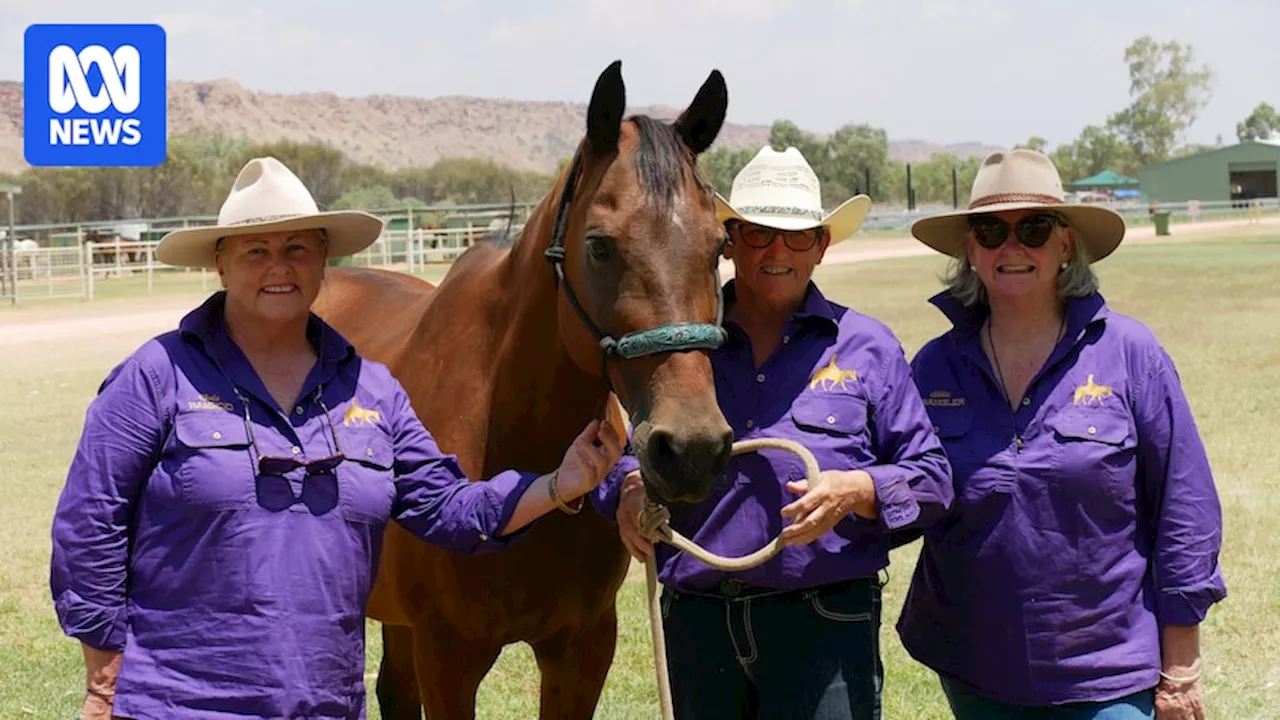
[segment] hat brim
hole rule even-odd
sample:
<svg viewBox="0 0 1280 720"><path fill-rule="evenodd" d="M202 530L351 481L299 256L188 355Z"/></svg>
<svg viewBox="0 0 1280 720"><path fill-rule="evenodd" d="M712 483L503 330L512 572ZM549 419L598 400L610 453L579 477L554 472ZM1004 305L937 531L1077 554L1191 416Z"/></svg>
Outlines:
<svg viewBox="0 0 1280 720"><path fill-rule="evenodd" d="M818 220L785 215L763 214L742 214L736 209L720 194L716 192L715 201L718 221L722 223L734 219L783 230L803 230L824 226L828 228L831 237L830 244L834 244L853 236L861 226L869 212L872 204L869 196L862 194L850 198L830 213Z"/></svg>
<svg viewBox="0 0 1280 720"><path fill-rule="evenodd" d="M918 220L911 225L911 233L917 240L939 252L957 258L963 258L965 238L968 231L968 216L1024 209L1039 209L1061 214L1074 231L1078 242L1082 243L1090 262L1095 262L1108 256L1119 246L1126 232L1126 226L1122 216L1110 208L1085 204L1052 204L1028 202L1012 202L988 205L973 209L936 215Z"/></svg>
<svg viewBox="0 0 1280 720"><path fill-rule="evenodd" d="M327 236L327 251L330 258L353 255L372 245L382 233L385 221L373 215L358 211L333 211L260 222L231 225L194 227L176 230L165 235L156 248L156 260L171 266L197 268L215 268L215 245L220 238L252 234L324 229Z"/></svg>

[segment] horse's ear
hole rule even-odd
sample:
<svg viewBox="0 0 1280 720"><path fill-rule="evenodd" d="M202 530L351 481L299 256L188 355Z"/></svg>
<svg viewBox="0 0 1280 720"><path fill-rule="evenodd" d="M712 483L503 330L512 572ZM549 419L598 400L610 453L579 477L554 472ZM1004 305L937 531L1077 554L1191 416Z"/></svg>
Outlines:
<svg viewBox="0 0 1280 720"><path fill-rule="evenodd" d="M675 122L675 127L686 145L696 154L700 154L711 146L722 127L726 113L728 100L727 87L722 74L717 70L713 70L701 87L690 105Z"/></svg>
<svg viewBox="0 0 1280 720"><path fill-rule="evenodd" d="M587 135L591 152L597 155L607 154L616 150L626 103L624 83L621 74L621 60L616 60L603 71L597 80L589 105L587 115Z"/></svg>

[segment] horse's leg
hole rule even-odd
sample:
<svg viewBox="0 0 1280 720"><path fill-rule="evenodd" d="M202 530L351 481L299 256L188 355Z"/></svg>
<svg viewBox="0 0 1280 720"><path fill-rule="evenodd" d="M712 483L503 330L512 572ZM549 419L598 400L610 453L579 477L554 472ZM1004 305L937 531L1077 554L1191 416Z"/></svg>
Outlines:
<svg viewBox="0 0 1280 720"><path fill-rule="evenodd" d="M614 656L617 636L616 606L611 604L595 625L562 632L536 644L533 648L542 676L540 720L590 720L593 716Z"/></svg>
<svg viewBox="0 0 1280 720"><path fill-rule="evenodd" d="M474 720L477 691L485 676L495 663L502 649L502 642L495 642L490 646L474 640L460 638L447 623L434 623L414 633L414 665L427 720Z"/></svg>
<svg viewBox="0 0 1280 720"><path fill-rule="evenodd" d="M385 720L422 720L421 703L414 666L414 637L412 627L389 625L382 625L383 653L376 684L376 690L381 716Z"/></svg>

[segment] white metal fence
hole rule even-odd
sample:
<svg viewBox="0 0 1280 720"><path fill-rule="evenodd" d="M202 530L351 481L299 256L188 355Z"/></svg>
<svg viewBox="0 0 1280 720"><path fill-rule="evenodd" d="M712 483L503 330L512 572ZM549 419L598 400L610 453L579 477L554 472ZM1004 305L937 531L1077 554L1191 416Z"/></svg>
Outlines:
<svg viewBox="0 0 1280 720"><path fill-rule="evenodd" d="M42 246L30 240L4 244L5 251L0 252L0 303L7 305L27 301L61 298L95 298L163 292L171 288L189 288L196 284L206 290L216 286L214 273L176 268L158 263L153 255L157 241L118 240L100 243L86 226L71 225L54 229L42 229ZM395 269L413 273L421 272L430 264L449 263L495 226L491 224L451 228L386 229L376 243L341 264ZM1171 213L1172 225L1235 219L1246 220L1280 213L1280 199L1272 198L1242 201L1163 203L1157 209ZM930 207L907 211L882 211L870 213L860 231L866 235L907 235L910 224L920 218L951 210L947 207ZM1106 205L1120 212L1131 227L1151 224L1151 207L1143 203L1125 202ZM153 233L187 225L182 222L142 225ZM516 224L511 231L519 234L522 225Z"/></svg>
<svg viewBox="0 0 1280 720"><path fill-rule="evenodd" d="M87 241L84 233L76 231L61 235L62 245L51 247L32 247L30 243L21 243L0 253L0 295L9 305L27 301L66 298L92 299L122 295L152 294L172 288L188 288L198 285L203 289L211 289L217 281L213 272L168 266L155 260L156 241L115 240L110 242ZM411 273L422 272L428 264L450 263L484 235L484 228L450 228L442 229L388 230L368 248L353 256L337 261L344 265L397 269Z"/></svg>

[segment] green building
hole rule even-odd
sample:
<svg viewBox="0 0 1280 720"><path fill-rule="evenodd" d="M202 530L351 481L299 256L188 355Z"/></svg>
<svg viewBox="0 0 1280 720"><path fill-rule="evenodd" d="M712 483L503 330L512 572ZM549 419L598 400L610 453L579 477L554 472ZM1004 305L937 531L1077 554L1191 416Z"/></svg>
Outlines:
<svg viewBox="0 0 1280 720"><path fill-rule="evenodd" d="M1280 141L1249 141L1141 167L1140 186L1142 195L1148 200L1164 203L1177 203L1195 200L1203 202L1248 200L1258 198L1274 198L1278 196L1278 167L1280 163Z"/></svg>

